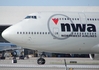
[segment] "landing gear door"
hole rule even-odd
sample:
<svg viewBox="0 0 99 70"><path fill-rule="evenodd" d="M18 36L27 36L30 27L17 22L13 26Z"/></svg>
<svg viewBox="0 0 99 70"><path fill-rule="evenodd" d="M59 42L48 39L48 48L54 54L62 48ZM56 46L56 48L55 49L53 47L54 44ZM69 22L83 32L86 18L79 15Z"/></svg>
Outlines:
<svg viewBox="0 0 99 70"><path fill-rule="evenodd" d="M53 34L57 37L59 37L59 29L57 28L53 28Z"/></svg>

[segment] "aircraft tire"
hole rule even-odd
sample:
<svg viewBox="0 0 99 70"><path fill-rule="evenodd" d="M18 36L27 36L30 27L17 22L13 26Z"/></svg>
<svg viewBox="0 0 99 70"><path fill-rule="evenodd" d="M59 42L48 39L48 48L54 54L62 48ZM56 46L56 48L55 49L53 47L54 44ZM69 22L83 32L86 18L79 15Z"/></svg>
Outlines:
<svg viewBox="0 0 99 70"><path fill-rule="evenodd" d="M39 58L37 61L38 64L41 65L45 64L45 59L43 58Z"/></svg>
<svg viewBox="0 0 99 70"><path fill-rule="evenodd" d="M5 59L5 57L1 57L1 59Z"/></svg>
<svg viewBox="0 0 99 70"><path fill-rule="evenodd" d="M17 63L17 60L15 56L12 61L12 63Z"/></svg>
<svg viewBox="0 0 99 70"><path fill-rule="evenodd" d="M16 57L17 56L17 52L15 51L14 51L11 53L13 57Z"/></svg>

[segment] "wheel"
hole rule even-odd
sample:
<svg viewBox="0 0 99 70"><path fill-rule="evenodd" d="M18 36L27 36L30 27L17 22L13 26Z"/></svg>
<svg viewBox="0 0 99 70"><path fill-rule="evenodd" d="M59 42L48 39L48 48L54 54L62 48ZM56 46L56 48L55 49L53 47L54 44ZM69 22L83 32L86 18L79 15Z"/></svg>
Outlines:
<svg viewBox="0 0 99 70"><path fill-rule="evenodd" d="M12 63L17 63L17 59L14 57L12 61Z"/></svg>
<svg viewBox="0 0 99 70"><path fill-rule="evenodd" d="M19 59L24 59L24 56L20 56Z"/></svg>
<svg viewBox="0 0 99 70"><path fill-rule="evenodd" d="M10 54L12 54L12 56L16 57L17 56L17 52L15 51L14 51Z"/></svg>
<svg viewBox="0 0 99 70"><path fill-rule="evenodd" d="M5 57L1 57L1 59L5 59Z"/></svg>
<svg viewBox="0 0 99 70"><path fill-rule="evenodd" d="M39 58L37 61L37 63L41 65L45 64L45 59L43 58Z"/></svg>

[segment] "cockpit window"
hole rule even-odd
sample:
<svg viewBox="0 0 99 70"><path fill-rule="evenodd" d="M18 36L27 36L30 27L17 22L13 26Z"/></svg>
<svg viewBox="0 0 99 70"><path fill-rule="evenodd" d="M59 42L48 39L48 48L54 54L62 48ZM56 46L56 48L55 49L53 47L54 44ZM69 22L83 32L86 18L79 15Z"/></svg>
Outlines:
<svg viewBox="0 0 99 70"><path fill-rule="evenodd" d="M37 16L28 16L24 19L37 19Z"/></svg>
<svg viewBox="0 0 99 70"><path fill-rule="evenodd" d="M34 16L32 17L36 19L38 17Z"/></svg>

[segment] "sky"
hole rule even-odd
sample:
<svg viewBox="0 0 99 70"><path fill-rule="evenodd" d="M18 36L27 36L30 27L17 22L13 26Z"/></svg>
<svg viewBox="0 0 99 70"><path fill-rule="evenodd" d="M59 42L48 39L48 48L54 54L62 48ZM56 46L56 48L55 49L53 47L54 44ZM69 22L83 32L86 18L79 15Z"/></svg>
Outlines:
<svg viewBox="0 0 99 70"><path fill-rule="evenodd" d="M99 6L99 0L0 0L0 6Z"/></svg>

